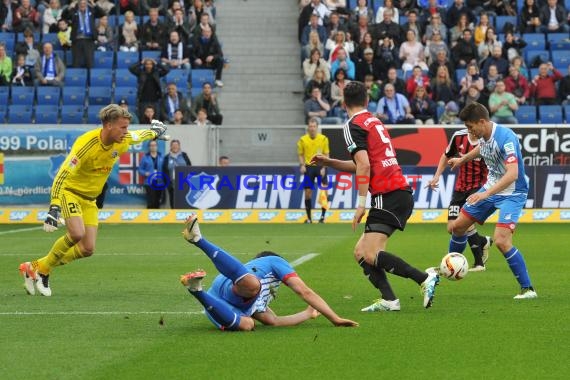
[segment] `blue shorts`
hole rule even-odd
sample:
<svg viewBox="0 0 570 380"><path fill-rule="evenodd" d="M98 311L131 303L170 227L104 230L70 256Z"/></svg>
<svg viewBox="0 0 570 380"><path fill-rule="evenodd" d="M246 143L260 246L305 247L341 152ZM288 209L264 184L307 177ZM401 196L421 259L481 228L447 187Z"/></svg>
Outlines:
<svg viewBox="0 0 570 380"><path fill-rule="evenodd" d="M217 275L208 291L209 294L225 302L230 309L239 317L246 316L250 317L252 307L256 299L245 300L233 292L233 284L231 280L222 275ZM215 326L222 330L225 328L214 320L212 316L205 310L206 315ZM236 326L237 331L237 327L238 323Z"/></svg>
<svg viewBox="0 0 570 380"><path fill-rule="evenodd" d="M514 231L522 210L526 203L527 195L518 193L520 194L506 195L493 195L484 200L480 201L473 205L468 204L466 203L461 210L462 213L479 224L483 224L489 216L491 216L498 208L499 212L499 216L497 226L504 227ZM483 187L477 192L482 192L486 191Z"/></svg>

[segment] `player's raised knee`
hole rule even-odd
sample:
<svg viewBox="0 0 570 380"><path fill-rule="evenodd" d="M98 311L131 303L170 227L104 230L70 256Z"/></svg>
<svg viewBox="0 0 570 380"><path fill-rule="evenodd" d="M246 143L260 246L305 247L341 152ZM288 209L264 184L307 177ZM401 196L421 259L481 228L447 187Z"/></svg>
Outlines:
<svg viewBox="0 0 570 380"><path fill-rule="evenodd" d="M243 297L250 298L256 296L260 292L261 288L261 284L258 278L252 275L246 275L240 280L236 283L236 289L238 294Z"/></svg>
<svg viewBox="0 0 570 380"><path fill-rule="evenodd" d="M255 327L255 323L253 318L242 316L240 320L239 327L239 331L253 331Z"/></svg>

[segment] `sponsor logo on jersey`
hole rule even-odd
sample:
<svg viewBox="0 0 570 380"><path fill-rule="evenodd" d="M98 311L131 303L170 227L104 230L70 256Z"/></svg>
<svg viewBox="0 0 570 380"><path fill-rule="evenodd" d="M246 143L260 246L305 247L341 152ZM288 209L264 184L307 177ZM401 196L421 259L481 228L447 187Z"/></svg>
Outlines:
<svg viewBox="0 0 570 380"><path fill-rule="evenodd" d="M242 221L249 217L251 214L252 213L248 211L246 212L232 212L231 216L231 220L234 221Z"/></svg>
<svg viewBox="0 0 570 380"><path fill-rule="evenodd" d="M98 220L101 221L105 221L115 214L115 212L113 211L99 211L98 214Z"/></svg>
<svg viewBox="0 0 570 380"><path fill-rule="evenodd" d="M10 221L21 221L25 219L30 213L30 211L26 211L22 210L20 211L11 211L9 217Z"/></svg>
<svg viewBox="0 0 570 380"><path fill-rule="evenodd" d="M260 212L258 215L258 220L263 221L270 221L275 218L278 214L278 212Z"/></svg>
<svg viewBox="0 0 570 380"><path fill-rule="evenodd" d="M286 212L285 216L285 220L288 221L296 221L302 218L306 214L302 212Z"/></svg>
<svg viewBox="0 0 570 380"><path fill-rule="evenodd" d="M552 215L554 211L550 210L541 210L539 211L534 211L532 215L534 221L535 220L541 221L546 219Z"/></svg>
<svg viewBox="0 0 570 380"><path fill-rule="evenodd" d="M112 153L111 157L114 159L114 158L118 157L118 151L116 150L115 149Z"/></svg>
<svg viewBox="0 0 570 380"><path fill-rule="evenodd" d="M75 168L79 163L79 158L76 156L74 156L70 159L69 164L69 168Z"/></svg>
<svg viewBox="0 0 570 380"><path fill-rule="evenodd" d="M126 221L131 221L137 218L141 215L141 212L137 211L125 211L121 213L121 220Z"/></svg>
<svg viewBox="0 0 570 380"><path fill-rule="evenodd" d="M203 220L206 221L214 221L216 220L224 214L221 212L204 212L203 215Z"/></svg>
<svg viewBox="0 0 570 380"><path fill-rule="evenodd" d="M152 211L148 213L148 220L151 221L159 221L166 217L167 216L169 212L167 211Z"/></svg>
<svg viewBox="0 0 570 380"><path fill-rule="evenodd" d="M175 217L177 221L183 221L185 220L193 214L194 213L190 211L186 212L181 211L177 212L176 211Z"/></svg>

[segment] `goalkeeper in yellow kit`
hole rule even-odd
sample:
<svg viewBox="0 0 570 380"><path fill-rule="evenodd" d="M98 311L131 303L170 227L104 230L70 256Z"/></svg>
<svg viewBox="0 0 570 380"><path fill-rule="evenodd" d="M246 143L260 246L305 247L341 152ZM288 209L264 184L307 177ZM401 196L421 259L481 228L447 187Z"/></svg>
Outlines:
<svg viewBox="0 0 570 380"><path fill-rule="evenodd" d="M52 184L50 207L43 227L46 232L52 232L58 230L58 224L65 224L68 232L55 242L46 256L32 261L20 264L19 270L24 279L24 286L29 295L34 295L37 291L44 296L51 296L52 292L49 283L49 276L52 269L78 259L91 256L94 252L98 226L98 209L95 202L120 155L127 151L130 145L157 138L168 139L165 134L166 128L162 122L153 119L150 130L127 131L132 116L117 104L111 104L100 110L99 117L102 122L101 127L81 135L74 144L69 154L61 166Z"/></svg>

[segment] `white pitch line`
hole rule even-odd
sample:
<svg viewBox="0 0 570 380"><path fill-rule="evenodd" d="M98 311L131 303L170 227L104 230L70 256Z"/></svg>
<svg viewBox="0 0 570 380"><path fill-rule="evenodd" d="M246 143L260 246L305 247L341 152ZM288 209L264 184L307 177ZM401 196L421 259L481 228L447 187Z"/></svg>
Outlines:
<svg viewBox="0 0 570 380"><path fill-rule="evenodd" d="M295 267L300 265L310 260L311 260L319 255L318 253L309 253L297 259L290 263L292 267Z"/></svg>
<svg viewBox="0 0 570 380"><path fill-rule="evenodd" d="M38 227L33 227L17 229L4 231L0 231L0 235L12 234L15 233L24 232L28 231L39 230L43 228L43 226L36 226Z"/></svg>
<svg viewBox="0 0 570 380"><path fill-rule="evenodd" d="M8 316L13 315L15 316L20 315L26 316L27 315L33 316L36 315L99 315L103 316L110 315L175 315L194 315L203 314L203 311L98 311L72 311L36 312L16 311L14 312L0 312L0 315Z"/></svg>

